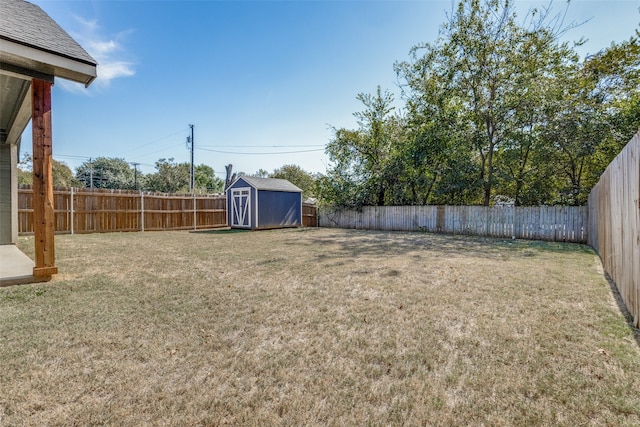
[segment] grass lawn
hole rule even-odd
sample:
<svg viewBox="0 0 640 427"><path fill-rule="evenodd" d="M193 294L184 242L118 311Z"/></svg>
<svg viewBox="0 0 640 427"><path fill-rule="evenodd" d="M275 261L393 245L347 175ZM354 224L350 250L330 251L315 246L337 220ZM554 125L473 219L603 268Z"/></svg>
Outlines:
<svg viewBox="0 0 640 427"><path fill-rule="evenodd" d="M168 425L173 426L366 425L567 425L640 426L640 350L637 331L630 328L620 311L594 253L587 246L422 234L323 229L286 230L255 232L184 232L69 235L56 237L57 264L61 273L49 283L0 289L0 425ZM34 238L20 238L19 246L32 256Z"/></svg>

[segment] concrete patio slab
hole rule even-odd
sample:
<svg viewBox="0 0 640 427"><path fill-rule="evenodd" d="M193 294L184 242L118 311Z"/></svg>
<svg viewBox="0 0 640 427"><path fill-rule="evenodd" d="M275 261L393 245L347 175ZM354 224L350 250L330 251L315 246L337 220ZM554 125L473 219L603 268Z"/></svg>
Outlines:
<svg viewBox="0 0 640 427"><path fill-rule="evenodd" d="M34 261L32 260L15 246L11 244L0 245L0 286L5 286L41 282L47 279L38 277L33 276L33 269L35 265Z"/></svg>

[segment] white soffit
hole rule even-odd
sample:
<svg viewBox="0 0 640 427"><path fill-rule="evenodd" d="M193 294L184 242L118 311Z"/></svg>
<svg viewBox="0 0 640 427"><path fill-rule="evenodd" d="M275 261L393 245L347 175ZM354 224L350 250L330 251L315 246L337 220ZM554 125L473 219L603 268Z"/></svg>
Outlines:
<svg viewBox="0 0 640 427"><path fill-rule="evenodd" d="M88 87L97 76L95 65L86 64L82 62L30 47L4 39L0 39L0 62L5 62L23 68L81 83Z"/></svg>

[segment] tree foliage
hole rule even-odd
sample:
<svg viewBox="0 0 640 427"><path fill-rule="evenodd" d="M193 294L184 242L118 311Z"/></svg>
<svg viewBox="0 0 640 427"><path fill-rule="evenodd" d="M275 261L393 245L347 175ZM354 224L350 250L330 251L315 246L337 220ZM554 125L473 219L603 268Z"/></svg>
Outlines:
<svg viewBox="0 0 640 427"><path fill-rule="evenodd" d="M393 96L379 89L375 95L358 94L365 110L356 114L358 129L336 129L327 149L332 165L320 180L320 194L326 202L342 206L393 204L492 204L496 199L509 200L518 205L559 204L583 204L603 170L637 131L640 120L640 46L638 32L628 40L581 60L571 45L558 40L565 29L561 13L554 16L550 7L542 10L531 9L523 20L518 19L512 2L505 0L462 0L454 7L448 21L441 26L439 38L435 42L416 45L410 52L410 59L395 64L406 108L393 115Z"/></svg>
<svg viewBox="0 0 640 427"><path fill-rule="evenodd" d="M188 163L176 163L173 157L168 159L162 158L155 162L155 166L156 172L152 174L147 175L145 189L149 191L157 192L170 193L182 192L185 193L189 192L190 178L190 167Z"/></svg>
<svg viewBox="0 0 640 427"><path fill-rule="evenodd" d="M224 191L224 182L222 179L215 176L215 172L213 168L204 164L195 165L194 170L195 175L194 179L196 192L205 193L220 193Z"/></svg>
<svg viewBox="0 0 640 427"><path fill-rule="evenodd" d="M190 192L190 164L186 162L178 163L172 158L167 159L162 158L155 162L156 172L146 175L135 170L130 164L121 158L99 157L95 159L83 162L76 170L76 181L87 187L117 189L140 190L157 192L174 193L178 192L185 193ZM195 187L194 191L198 193L218 193L223 191L224 181L216 177L213 168L204 164L194 166L195 175L194 179Z"/></svg>
<svg viewBox="0 0 640 427"><path fill-rule="evenodd" d="M133 190L136 186L136 177L135 171L127 161L123 158L98 157L84 162L76 168L76 179L83 183L85 187L90 188L121 189L126 189ZM137 179L140 180L140 175Z"/></svg>
<svg viewBox="0 0 640 427"><path fill-rule="evenodd" d="M364 111L353 113L360 128L355 130L343 129L334 129L334 137L327 146L326 151L334 165L320 182L320 192L322 196L333 200L338 204L348 206L356 206L372 204L383 205L389 196L390 165L392 154L395 122L391 115L393 99L392 94L378 87L375 95L360 93L357 97L365 107Z"/></svg>
<svg viewBox="0 0 640 427"><path fill-rule="evenodd" d="M79 187L83 184L75 178L71 169L63 162L52 159L52 178L54 187ZM21 184L32 185L33 181L32 172L32 157L28 154L24 154L21 160L18 164L17 178L19 186Z"/></svg>
<svg viewBox="0 0 640 427"><path fill-rule="evenodd" d="M170 193L188 193L190 190L190 165L188 162L178 163L172 158L167 159L161 158L155 164L156 172L152 174L147 175L144 188L148 191ZM194 191L198 193L217 193L223 191L224 183L222 179L216 177L213 168L203 164L194 166Z"/></svg>

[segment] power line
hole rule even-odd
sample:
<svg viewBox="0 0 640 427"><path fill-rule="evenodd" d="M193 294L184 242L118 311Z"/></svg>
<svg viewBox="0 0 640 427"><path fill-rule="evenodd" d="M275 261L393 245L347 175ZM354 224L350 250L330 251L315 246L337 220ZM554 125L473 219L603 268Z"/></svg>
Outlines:
<svg viewBox="0 0 640 427"><path fill-rule="evenodd" d="M155 154L166 151L172 149L176 148L172 146L158 150L154 151L141 155L138 156L141 157L145 157L150 155Z"/></svg>
<svg viewBox="0 0 640 427"><path fill-rule="evenodd" d="M91 157L86 156L68 155L59 154L55 154L54 157L63 158L82 159L91 159Z"/></svg>
<svg viewBox="0 0 640 427"><path fill-rule="evenodd" d="M290 154L301 153L314 152L325 151L324 147L323 149L300 150L292 151L270 152L233 152L217 150L208 149L197 147L198 150L225 154L248 155L267 155Z"/></svg>
<svg viewBox="0 0 640 427"><path fill-rule="evenodd" d="M130 152L149 145L153 144L184 132L184 128L172 134L171 134L154 140L147 143L142 144L132 148L126 151L122 152L122 154Z"/></svg>
<svg viewBox="0 0 640 427"><path fill-rule="evenodd" d="M137 158L147 157L148 156L175 148L176 147L167 147L162 149L150 152L140 155L136 155ZM88 156L79 156L59 154L54 154L54 157L68 158L77 159L83 159L87 160L91 158ZM98 157L117 158L124 158L124 156L106 156L103 155ZM145 164L143 163L139 163L143 165Z"/></svg>
<svg viewBox="0 0 640 427"><path fill-rule="evenodd" d="M91 160L92 158L93 157L85 156L72 155L58 154L54 154L53 158L63 158L78 159ZM138 165L154 167L156 165L140 162L127 162L131 164L135 163L139 164ZM98 157L108 158L110 159L114 158L118 158L120 157L99 156Z"/></svg>
<svg viewBox="0 0 640 427"><path fill-rule="evenodd" d="M287 148L310 147L324 147L326 144L306 144L304 145L199 145L199 147L204 147L211 148L209 147L222 148Z"/></svg>

